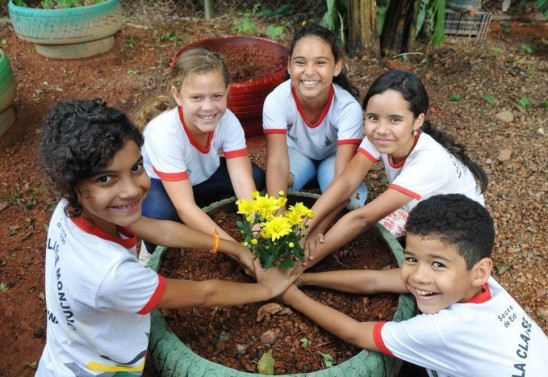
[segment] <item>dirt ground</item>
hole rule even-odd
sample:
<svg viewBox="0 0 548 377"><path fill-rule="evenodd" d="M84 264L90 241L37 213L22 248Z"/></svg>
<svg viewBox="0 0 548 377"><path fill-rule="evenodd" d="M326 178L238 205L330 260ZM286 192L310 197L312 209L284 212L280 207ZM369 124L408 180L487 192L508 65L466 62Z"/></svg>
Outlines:
<svg viewBox="0 0 548 377"><path fill-rule="evenodd" d="M366 58L348 60L351 77L363 95L374 78L388 69L399 68L413 70L425 81L431 97L430 120L467 146L469 155L487 171L490 181L485 197L486 205L496 219L497 233L493 275L517 300L546 332L548 328L547 239L547 208L546 145L548 69L548 26L546 22L491 22L487 40L477 41L449 38L444 45L437 47L419 45L416 53L377 61ZM56 198L47 189L37 157L37 147L40 136L42 119L57 100L100 97L133 115L145 101L162 89L171 57L183 44L210 36L231 34L230 26L216 20L173 23L147 27L128 22L116 36L115 48L103 55L75 61L56 61L39 56L32 45L17 38L10 24L0 23L0 47L6 52L14 71L17 83L16 109L17 121L0 140L0 315L3 325L0 329L0 376L31 376L44 346L46 321L43 286L44 276L43 270L46 229ZM381 167L366 178L372 198L386 187ZM259 137L248 140L254 161L264 165L263 139ZM181 37L178 41L160 42L160 35L176 29Z"/></svg>

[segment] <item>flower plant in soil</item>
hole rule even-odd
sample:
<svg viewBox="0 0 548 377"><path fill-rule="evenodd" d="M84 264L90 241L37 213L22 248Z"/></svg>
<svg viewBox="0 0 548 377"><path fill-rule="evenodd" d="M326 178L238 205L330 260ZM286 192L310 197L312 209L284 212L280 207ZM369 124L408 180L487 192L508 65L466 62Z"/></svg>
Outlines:
<svg viewBox="0 0 548 377"><path fill-rule="evenodd" d="M289 206L288 211L283 211L288 200L281 191L278 198L267 195L262 196L259 192L253 192L251 200L241 199L237 200L238 214L243 215L245 221L237 221L237 226L239 230L245 237L243 242L260 261L263 268L267 269L277 266L286 269L296 266L296 261L304 262L304 251L300 243L307 228L306 220L313 218L314 213L301 202Z"/></svg>
<svg viewBox="0 0 548 377"><path fill-rule="evenodd" d="M14 4L20 6L26 7L27 6L35 8L52 9L61 9L79 7L93 5L105 2L107 0L14 0Z"/></svg>
<svg viewBox="0 0 548 377"><path fill-rule="evenodd" d="M201 357L236 370L257 373L259 362L272 356L275 374L296 374L322 370L330 364L337 365L353 357L361 350L341 340L317 326L305 316L292 310L274 299L266 302L237 306L161 310L167 324L183 343ZM182 253L174 249L167 249L158 273L169 278L183 278L196 280L217 279L239 282L254 282L252 278L246 275L238 263L221 253L211 254L208 250L186 249ZM380 234L374 228L369 230L336 253L326 258L311 268L311 272L362 268L379 269L397 266L395 258ZM398 295L392 294L368 295L355 295L317 287L301 287L305 292L316 300L335 308L360 321L392 319L397 306ZM215 221L238 241L243 240L236 223L242 216L234 212L221 211L211 216Z"/></svg>

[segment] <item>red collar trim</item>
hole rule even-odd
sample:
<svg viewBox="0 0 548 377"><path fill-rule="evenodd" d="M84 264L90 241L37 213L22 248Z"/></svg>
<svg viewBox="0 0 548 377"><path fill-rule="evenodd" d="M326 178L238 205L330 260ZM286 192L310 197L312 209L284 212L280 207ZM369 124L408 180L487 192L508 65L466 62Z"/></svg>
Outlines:
<svg viewBox="0 0 548 377"><path fill-rule="evenodd" d="M118 231L122 234L129 238L124 238L114 237L102 229L98 227L83 216L78 216L80 217L70 218L70 219L76 226L82 230L87 233L108 241L114 242L118 244L127 249L133 248L136 244L136 236L134 232L128 228L120 226L117 226Z"/></svg>
<svg viewBox="0 0 548 377"><path fill-rule="evenodd" d="M201 152L201 153L205 154L209 153L211 145L211 141L213 137L213 132L209 132L208 135L207 146L205 147L200 144L193 136L188 129L184 121L184 119L182 107L178 106L178 111L179 119L188 138L192 146L193 146Z"/></svg>
<svg viewBox="0 0 548 377"><path fill-rule="evenodd" d="M486 302L491 299L492 296L489 287L487 283L485 283L479 292L469 300L464 303L473 303L478 304Z"/></svg>
<svg viewBox="0 0 548 377"><path fill-rule="evenodd" d="M391 155L388 156L388 160L391 167L394 168L401 168L405 163L407 158L411 153L415 147L418 142L419 138L420 138L421 132L419 131L415 137L415 139L412 148L409 153L407 157L401 161L397 163L394 163Z"/></svg>
<svg viewBox="0 0 548 377"><path fill-rule="evenodd" d="M331 106L334 95L333 85L330 86L329 92L327 101L318 120L314 123L309 123L306 119L304 110L297 96L296 91L294 87L290 88L295 101L298 111L305 123L308 127L313 128L317 127L324 119L326 117Z"/></svg>

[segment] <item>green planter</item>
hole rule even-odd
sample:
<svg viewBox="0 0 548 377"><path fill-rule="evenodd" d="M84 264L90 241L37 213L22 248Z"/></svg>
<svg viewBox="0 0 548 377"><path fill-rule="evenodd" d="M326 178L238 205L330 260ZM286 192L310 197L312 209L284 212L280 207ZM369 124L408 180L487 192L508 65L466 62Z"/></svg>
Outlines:
<svg viewBox="0 0 548 377"><path fill-rule="evenodd" d="M263 375L239 371L208 360L196 354L190 349L171 331L159 310L155 309L152 313L152 319L149 350L156 367L162 376L193 377L258 377ZM341 376L354 377L393 377L397 375L402 365L402 361L376 352L363 351L345 362L330 368L314 372L282 376L331 377ZM398 306L393 319L399 321L410 318L415 314L415 300L409 295L400 295ZM396 239L382 225L377 225L377 229L387 243L394 254L400 266L403 260L403 249ZM213 204L203 209L209 214L214 214L220 211L236 211L235 198L229 198ZM305 193L291 193L287 194L289 203L299 201L310 207L319 195ZM147 266L157 271L160 269L162 256L166 248L159 246Z"/></svg>
<svg viewBox="0 0 548 377"><path fill-rule="evenodd" d="M11 65L5 53L0 48L0 136L2 136L10 126L12 126L15 121L15 113L13 107L13 103L16 93L16 83Z"/></svg>
<svg viewBox="0 0 548 377"><path fill-rule="evenodd" d="M123 19L121 6L119 0L108 0L103 3L83 7L59 9L41 9L17 6L10 0L8 7L9 15L16 33L20 38L35 44L37 52L46 57L58 59L71 59L84 58L103 53L111 49L114 44L114 34L121 29Z"/></svg>

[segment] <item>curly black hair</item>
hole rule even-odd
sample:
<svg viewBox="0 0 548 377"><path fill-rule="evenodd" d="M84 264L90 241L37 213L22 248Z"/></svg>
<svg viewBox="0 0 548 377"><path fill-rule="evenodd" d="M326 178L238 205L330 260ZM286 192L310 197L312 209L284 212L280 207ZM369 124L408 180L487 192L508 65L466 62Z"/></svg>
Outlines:
<svg viewBox="0 0 548 377"><path fill-rule="evenodd" d="M406 225L406 232L421 237L438 239L445 244L455 246L459 254L465 259L469 271L480 259L490 257L494 246L495 233L494 222L487 209L477 202L461 194L445 194L433 196L420 202L410 213Z"/></svg>
<svg viewBox="0 0 548 377"><path fill-rule="evenodd" d="M65 102L58 102L44 120L42 138L40 146L41 161L50 179L61 195L69 201L64 213L71 217L79 217L83 210L77 199L77 188L80 183L89 178L108 165L116 153L122 149L127 141L133 140L140 148L143 144L143 136L122 111L107 106L105 102L98 98L92 100L72 100Z"/></svg>

